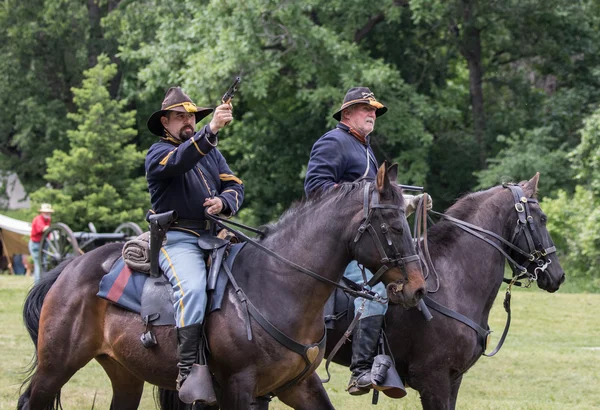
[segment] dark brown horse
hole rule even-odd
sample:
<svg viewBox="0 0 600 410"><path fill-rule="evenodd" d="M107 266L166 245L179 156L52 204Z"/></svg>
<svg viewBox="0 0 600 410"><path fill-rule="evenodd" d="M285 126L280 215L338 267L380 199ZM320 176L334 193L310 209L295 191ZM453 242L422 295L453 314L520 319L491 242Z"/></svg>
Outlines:
<svg viewBox="0 0 600 410"><path fill-rule="evenodd" d="M123 310L96 296L100 280L121 253L121 246L112 244L101 247L58 267L31 290L24 306L24 320L37 349L33 372L18 403L18 409L48 409L60 406L60 390L73 374L94 358L102 365L112 382L113 394L111 409L134 409L138 407L145 381L165 389L174 389L177 372L175 329L166 325L155 328L158 345L149 349L144 348L139 339L145 328L139 315ZM375 183L360 182L342 185L287 212L278 223L270 227L260 243L280 255L335 282L339 281L347 264L354 258L375 273L386 263L391 268L382 275L391 302L413 307L425 293L424 280L419 262L401 263L402 258L416 254L404 212L404 203L400 188L395 184L397 168L381 166ZM333 408L314 370L323 359L324 349L313 351L308 365L303 357L283 346L250 318L253 340L247 338L244 311L235 293L229 287L221 309L208 317L206 326L210 349L209 364L219 388L218 399L221 409L246 409L256 406L256 398L273 393L294 409ZM324 337L323 308L334 287L307 275L247 244L236 258L233 268L236 281L260 312L281 331L299 343L310 346ZM371 222L362 235L356 235L366 218ZM292 386L285 385L303 372L307 368L307 372Z"/></svg>
<svg viewBox="0 0 600 410"><path fill-rule="evenodd" d="M405 309L398 306L390 306L386 316L386 331L398 372L409 387L419 391L424 410L454 409L463 374L482 356L483 350L482 338L470 327L461 322L446 316L432 309L433 320L427 322L417 309ZM439 291L428 294L431 299L467 317L486 330L490 311L503 281L505 257L491 245L460 228L451 221L443 219L428 230L428 246L435 269L439 274ZM490 189L465 196L447 210L446 214L495 233L528 253L536 253L529 248L525 232L515 231L519 226L514 196L510 189L499 186ZM545 262L550 261L542 270L536 262L527 266L528 276L536 280L539 287L549 292L557 291L566 277L553 249L552 241L545 226L546 217L535 200L539 173L529 181L520 185L525 195L534 226L543 248L549 250ZM522 267L526 264L526 258L498 240L491 238ZM337 323L336 330L328 333L328 351L340 337L349 323ZM340 364L349 365L351 352L349 346L344 346L333 359ZM428 278L428 290L435 290L438 286L432 274Z"/></svg>

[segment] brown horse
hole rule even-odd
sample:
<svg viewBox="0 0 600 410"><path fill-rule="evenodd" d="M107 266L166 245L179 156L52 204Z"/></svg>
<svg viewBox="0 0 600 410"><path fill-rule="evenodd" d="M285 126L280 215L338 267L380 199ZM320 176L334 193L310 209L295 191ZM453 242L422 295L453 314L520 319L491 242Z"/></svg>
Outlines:
<svg viewBox="0 0 600 410"><path fill-rule="evenodd" d="M391 306L386 315L386 332L398 372L407 385L419 392L424 410L454 410L463 375L484 353L485 338L464 323L432 309L433 320L427 322L417 309L405 309L399 306ZM556 255L551 238L545 226L547 218L536 201L539 173L530 180L520 184L524 197L516 198L511 191L515 188L500 186L465 196L447 210L446 215L494 233L531 256L532 264L527 257L491 235L486 235L527 272L524 276L536 281L539 287L549 292L556 292L565 279L565 274ZM439 283L432 274L428 278L428 290L437 291L428 295L431 299L469 318L483 329L487 329L489 314L503 280L506 257L489 243L461 228L447 217L428 229L428 247L435 270L439 273ZM351 318L346 318L335 325L336 329L328 333L328 350L332 349L347 327ZM350 362L351 351L349 346L344 346L333 360L347 366ZM531 218L522 223L519 215L526 212ZM528 237L528 229L536 232Z"/></svg>
<svg viewBox="0 0 600 410"><path fill-rule="evenodd" d="M113 244L101 247L58 267L31 290L24 306L25 323L37 348L33 372L18 403L18 409L52 409L60 407L60 390L73 374L94 358L102 365L111 380L113 391L111 409L134 409L138 407L145 381L165 389L174 389L177 372L175 328L168 326L154 328L159 345L145 349L138 338L145 328L139 315L121 309L96 296L101 279L121 253L121 245ZM402 264L403 260L416 254L404 212L404 202L400 188L395 184L397 169L383 165L379 170L376 183L362 182L341 185L288 211L277 224L269 227L260 243L279 255L336 283L340 280L347 264L354 259L375 273L386 264L390 268L382 275L390 302L409 307L415 305L425 293L424 280L418 261ZM244 310L230 284L221 309L208 316L206 326L210 351L209 364L219 389L218 397L219 407L227 409L248 409L256 406L257 397L273 394L295 409L322 409L333 408L314 370L323 359L324 349L312 350L308 360L285 347L262 329L254 319L250 319L254 340L248 341ZM315 345L324 337L323 314L324 305L334 288L331 284L303 274L295 268L248 244L242 250L233 264L234 278L256 308L279 330L297 342L306 345ZM305 372L292 386L287 384Z"/></svg>

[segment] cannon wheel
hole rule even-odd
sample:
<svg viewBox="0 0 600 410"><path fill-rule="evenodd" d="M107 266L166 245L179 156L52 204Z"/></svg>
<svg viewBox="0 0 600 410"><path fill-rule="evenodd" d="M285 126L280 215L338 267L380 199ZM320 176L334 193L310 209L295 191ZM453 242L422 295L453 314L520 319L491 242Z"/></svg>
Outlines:
<svg viewBox="0 0 600 410"><path fill-rule="evenodd" d="M51 225L43 234L40 243L40 250L41 274L47 272L55 267L67 258L77 256L85 253L79 248L77 240L74 235L72 230L65 223L57 223Z"/></svg>
<svg viewBox="0 0 600 410"><path fill-rule="evenodd" d="M127 238L128 239L132 239L142 234L144 232L143 231L139 225L133 222L126 222L121 224L116 228L115 233L122 233L126 234Z"/></svg>

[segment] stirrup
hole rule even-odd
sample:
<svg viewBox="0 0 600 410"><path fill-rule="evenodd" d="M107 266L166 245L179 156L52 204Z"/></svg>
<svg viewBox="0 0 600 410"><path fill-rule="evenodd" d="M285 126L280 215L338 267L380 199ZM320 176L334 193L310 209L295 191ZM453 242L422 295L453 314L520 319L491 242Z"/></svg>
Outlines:
<svg viewBox="0 0 600 410"><path fill-rule="evenodd" d="M376 390L381 391L389 397L394 398L401 398L407 395L405 387L396 369L390 356L381 354L375 357L371 373L372 385Z"/></svg>
<svg viewBox="0 0 600 410"><path fill-rule="evenodd" d="M183 381L179 389L179 397L181 401L187 404L192 404L196 402L208 405L214 405L217 403L216 396L213 386L212 377L207 365L194 364L188 376Z"/></svg>

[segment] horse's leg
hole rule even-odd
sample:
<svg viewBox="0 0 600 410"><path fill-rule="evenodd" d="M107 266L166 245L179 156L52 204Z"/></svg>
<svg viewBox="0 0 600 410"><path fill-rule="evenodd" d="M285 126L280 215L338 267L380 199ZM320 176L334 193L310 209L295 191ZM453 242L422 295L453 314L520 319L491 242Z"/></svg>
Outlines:
<svg viewBox="0 0 600 410"><path fill-rule="evenodd" d="M250 410L268 410L269 406L270 400L269 398L261 397L257 397L251 404Z"/></svg>
<svg viewBox="0 0 600 410"><path fill-rule="evenodd" d="M446 410L451 409L450 402L451 390L452 390L450 378L446 372L440 371L433 371L429 373L426 370L425 373L414 377L411 376L411 386L420 393L423 410Z"/></svg>
<svg viewBox="0 0 600 410"><path fill-rule="evenodd" d="M456 408L456 404L460 386L461 386L463 375L460 375L452 384L451 394L449 402L449 408L450 410L454 410Z"/></svg>
<svg viewBox="0 0 600 410"><path fill-rule="evenodd" d="M81 259L71 262L50 289L43 302L40 313L37 352L38 365L30 383L31 391L29 405L31 409L44 409L49 406L69 379L95 357L102 348L104 312L107 303L96 297L97 282L91 281L86 275L79 275Z"/></svg>
<svg viewBox="0 0 600 410"><path fill-rule="evenodd" d="M74 374L88 363L93 357L74 351L78 347L72 346L62 346L56 349L49 349L46 344L40 344L38 348L38 366L31 380L30 389L30 396L27 404L23 408L29 410L50 408L51 404L60 392L61 389Z"/></svg>
<svg viewBox="0 0 600 410"><path fill-rule="evenodd" d="M284 403L296 410L301 410L334 409L334 408L324 388L317 373L313 373L312 375L298 384L291 387L278 395L279 399Z"/></svg>
<svg viewBox="0 0 600 410"><path fill-rule="evenodd" d="M144 381L139 379L126 369L107 355L102 355L96 358L104 369L111 381L113 393L110 410L134 410L138 408L144 388Z"/></svg>
<svg viewBox="0 0 600 410"><path fill-rule="evenodd" d="M248 371L247 372L239 373L232 375L222 384L222 388L219 394L219 408L230 410L249 410L253 404L254 400L253 394L256 383L255 376Z"/></svg>

